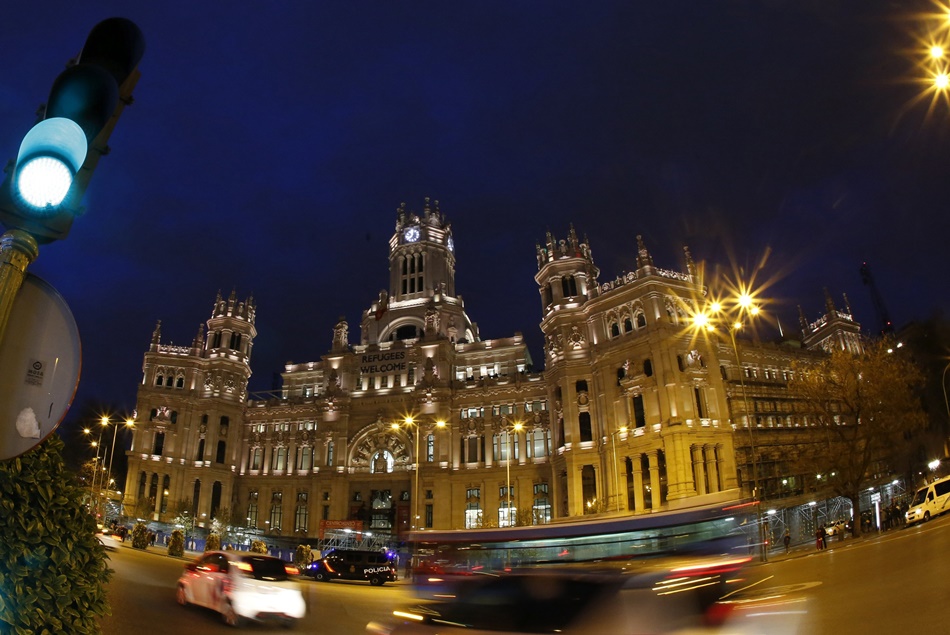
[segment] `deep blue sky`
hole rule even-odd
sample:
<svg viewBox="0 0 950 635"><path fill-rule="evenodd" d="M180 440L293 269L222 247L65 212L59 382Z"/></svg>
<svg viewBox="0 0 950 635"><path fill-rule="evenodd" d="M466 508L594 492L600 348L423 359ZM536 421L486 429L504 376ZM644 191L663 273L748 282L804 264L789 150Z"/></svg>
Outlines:
<svg viewBox="0 0 950 635"><path fill-rule="evenodd" d="M83 373L75 404L94 399L131 410L153 326L163 320L163 342L187 345L210 312L217 291L254 295L259 307L251 389L266 390L285 361L315 360L329 348L333 323L344 314L356 341L360 314L388 283L387 245L400 201L418 212L426 195L438 200L454 228L458 258L457 287L485 339L525 332L537 365L543 364L534 246L549 229L562 238L571 222L588 237L603 282L635 267L635 236L642 234L659 267L682 270L682 244L688 244L695 258L730 269L730 260L749 268L769 253L760 281L775 275L770 312L794 332L799 303L810 320L823 312L822 287L848 295L857 318L871 332L879 326L858 268L867 259L897 325L949 308L946 279L950 156L946 103L915 103L915 36L931 3L820 0L521 2L55 2L6 5L0 25L0 152L12 157L54 79L97 21L117 14L139 24L148 42L134 104L123 116L85 198L86 211L67 240L45 246L31 270L60 289L76 317L83 339Z"/></svg>

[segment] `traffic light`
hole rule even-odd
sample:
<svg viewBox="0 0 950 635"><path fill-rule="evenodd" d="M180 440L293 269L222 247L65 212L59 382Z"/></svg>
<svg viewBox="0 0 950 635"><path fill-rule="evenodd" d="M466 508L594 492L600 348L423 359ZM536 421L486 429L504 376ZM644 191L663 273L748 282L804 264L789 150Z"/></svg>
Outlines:
<svg viewBox="0 0 950 635"><path fill-rule="evenodd" d="M15 163L6 169L7 174L0 188L0 222L8 229L19 229L29 233L41 244L65 238L75 217L81 213L81 199L100 157L108 152L108 139L124 107L132 101L131 94L139 76L137 66L144 52L144 39L140 30L132 21L122 18L111 18L98 23L89 34L78 59L54 80L42 119L23 137Z"/></svg>

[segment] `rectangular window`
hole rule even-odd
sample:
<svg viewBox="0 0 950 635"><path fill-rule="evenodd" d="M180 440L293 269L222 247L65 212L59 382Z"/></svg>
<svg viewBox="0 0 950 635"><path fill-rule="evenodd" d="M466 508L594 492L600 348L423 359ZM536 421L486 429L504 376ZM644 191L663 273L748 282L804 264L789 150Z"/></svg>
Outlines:
<svg viewBox="0 0 950 635"><path fill-rule="evenodd" d="M434 462L434 447L435 435L429 434L426 438L426 462Z"/></svg>
<svg viewBox="0 0 950 635"><path fill-rule="evenodd" d="M532 510L532 524L548 524L551 520L551 506L548 498L544 497L534 499Z"/></svg>
<svg viewBox="0 0 950 635"><path fill-rule="evenodd" d="M258 447L254 447L256 448L251 448L250 452L249 465L251 470L261 470L262 452L262 448Z"/></svg>
<svg viewBox="0 0 950 635"><path fill-rule="evenodd" d="M309 470L312 468L313 460L313 448L309 446L298 447L297 454L298 452L297 467L298 470Z"/></svg>
<svg viewBox="0 0 950 635"><path fill-rule="evenodd" d="M481 527L481 509L479 503L475 502L473 503L467 503L465 513L465 529L475 529Z"/></svg>
<svg viewBox="0 0 950 635"><path fill-rule="evenodd" d="M425 528L433 528L433 504L425 504L424 524Z"/></svg>
<svg viewBox="0 0 950 635"><path fill-rule="evenodd" d="M498 512L498 527L507 527L514 526L517 510L512 502L509 507L509 501L501 501Z"/></svg>
<svg viewBox="0 0 950 635"><path fill-rule="evenodd" d="M297 506L295 516L295 532L306 532L308 528L309 512L307 502L307 493L303 492L299 492L297 495Z"/></svg>
<svg viewBox="0 0 950 635"><path fill-rule="evenodd" d="M282 524L282 492L274 492L272 495L272 501L270 515L269 525L268 529L274 531L280 531Z"/></svg>
<svg viewBox="0 0 950 635"><path fill-rule="evenodd" d="M322 516L323 520L329 520L330 518L330 506L328 505L323 505L323 509Z"/></svg>
<svg viewBox="0 0 950 635"><path fill-rule="evenodd" d="M327 445L327 457L326 455L327 460L326 462L327 466L334 466L334 444L331 440Z"/></svg>
<svg viewBox="0 0 950 635"><path fill-rule="evenodd" d="M526 449L528 458L542 458L548 456L549 452L548 443L548 430L537 429L527 433L527 445Z"/></svg>
<svg viewBox="0 0 950 635"><path fill-rule="evenodd" d="M633 403L635 424L637 428L642 428L646 425L645 416L644 403L642 395L635 395L633 399Z"/></svg>
<svg viewBox="0 0 950 635"><path fill-rule="evenodd" d="M701 419L706 418L706 410L705 395L703 389L698 386L694 388L694 394L696 405L697 416Z"/></svg>
<svg viewBox="0 0 950 635"><path fill-rule="evenodd" d="M282 471L286 469L287 465L287 448L282 446L274 449L273 452L272 469L275 471Z"/></svg>

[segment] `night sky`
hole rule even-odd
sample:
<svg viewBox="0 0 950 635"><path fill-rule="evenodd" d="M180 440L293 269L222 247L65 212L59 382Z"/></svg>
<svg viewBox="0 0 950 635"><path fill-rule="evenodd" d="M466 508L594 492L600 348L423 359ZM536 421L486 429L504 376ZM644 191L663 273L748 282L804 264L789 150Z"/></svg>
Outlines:
<svg viewBox="0 0 950 635"><path fill-rule="evenodd" d="M867 260L889 312L898 326L948 310L946 275L950 157L947 99L921 95L922 34L945 23L932 3L823 0L518 2L9 2L0 21L0 151L13 158L53 80L99 20L118 15L137 22L148 41L133 105L125 110L85 197L85 211L66 240L44 246L30 270L57 287L71 307L82 335L84 369L69 423L85 414L80 404L99 401L122 413L132 409L155 320L162 319L163 342L187 346L209 315L217 292L253 295L259 306L251 391L268 390L285 362L316 360L328 350L337 317L345 314L357 344L360 315L388 284L388 245L400 202L420 213L425 196L437 201L453 227L458 258L457 287L485 339L525 333L537 368L543 364L535 246L549 230L562 239L571 223L589 238L602 283L635 268L636 236L640 233L659 267L684 271L682 246L713 273L752 273L787 334L797 332L798 304L812 321L823 312L826 286L842 308L844 292L867 333L880 328L858 268Z"/></svg>

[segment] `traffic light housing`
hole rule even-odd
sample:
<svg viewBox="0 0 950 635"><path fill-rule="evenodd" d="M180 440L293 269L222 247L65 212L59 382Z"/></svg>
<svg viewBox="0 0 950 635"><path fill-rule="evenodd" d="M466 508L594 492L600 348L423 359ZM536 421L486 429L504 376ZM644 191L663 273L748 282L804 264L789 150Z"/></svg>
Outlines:
<svg viewBox="0 0 950 635"><path fill-rule="evenodd" d="M65 238L75 217L81 213L81 200L100 157L109 152L108 139L124 107L132 101L131 93L139 77L137 66L144 52L144 39L140 30L132 21L122 18L109 18L96 25L89 34L78 58L54 80L42 119L24 136L15 162L6 169L7 174L0 188L0 222L8 229L19 229L29 233L41 244Z"/></svg>

